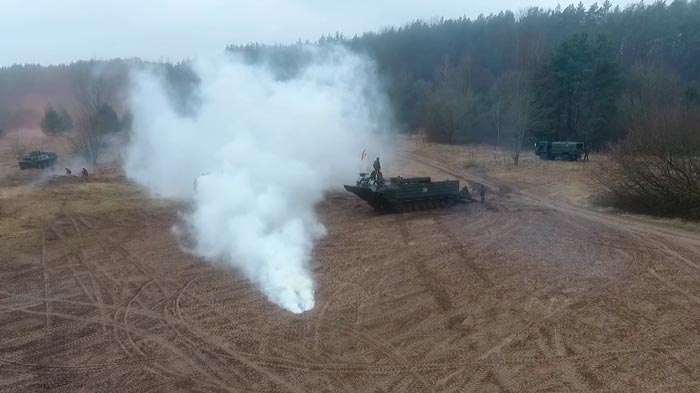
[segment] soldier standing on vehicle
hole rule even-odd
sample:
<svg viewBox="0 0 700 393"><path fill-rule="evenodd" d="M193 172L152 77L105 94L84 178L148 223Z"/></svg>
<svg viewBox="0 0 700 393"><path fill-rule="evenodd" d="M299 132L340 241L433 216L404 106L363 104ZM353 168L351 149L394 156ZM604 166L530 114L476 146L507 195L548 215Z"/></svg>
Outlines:
<svg viewBox="0 0 700 393"><path fill-rule="evenodd" d="M373 168L374 170L370 176L370 180L374 180L375 184L379 184L383 179L381 172L381 166L379 157L377 157L373 164Z"/></svg>
<svg viewBox="0 0 700 393"><path fill-rule="evenodd" d="M82 168L82 169L81 173L83 178L86 179L88 178L88 172L86 168Z"/></svg>
<svg viewBox="0 0 700 393"><path fill-rule="evenodd" d="M481 203L483 204L485 200L485 196L486 190L484 185L482 184L481 183L479 192Z"/></svg>

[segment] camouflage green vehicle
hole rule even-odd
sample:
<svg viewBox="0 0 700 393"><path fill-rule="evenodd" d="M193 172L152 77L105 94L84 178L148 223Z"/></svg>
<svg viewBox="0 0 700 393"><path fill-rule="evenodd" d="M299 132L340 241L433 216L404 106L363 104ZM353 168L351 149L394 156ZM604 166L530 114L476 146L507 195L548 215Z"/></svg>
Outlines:
<svg viewBox="0 0 700 393"><path fill-rule="evenodd" d="M584 153L584 143L580 142L556 142L540 141L535 143L535 154L541 158L539 159L555 160L558 158L562 160L571 161L579 161Z"/></svg>
<svg viewBox="0 0 700 393"><path fill-rule="evenodd" d="M355 186L344 185L345 189L361 198L376 210L398 212L406 212L447 207L459 202L464 202L472 200L466 188L460 191L459 180L449 180L437 182L433 182L430 177L407 178L397 177L390 178L388 182L384 181L380 172L379 176L370 176L366 173L361 173Z"/></svg>
<svg viewBox="0 0 700 393"><path fill-rule="evenodd" d="M30 169L41 169L53 166L57 159L57 154L53 152L32 151L24 156L19 160L19 166L21 170Z"/></svg>

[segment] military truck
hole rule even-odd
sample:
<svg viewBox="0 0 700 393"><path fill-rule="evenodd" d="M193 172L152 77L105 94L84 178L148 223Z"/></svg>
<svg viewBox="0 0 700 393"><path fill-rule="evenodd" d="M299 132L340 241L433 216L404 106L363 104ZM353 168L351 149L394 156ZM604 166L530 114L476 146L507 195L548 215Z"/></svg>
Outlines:
<svg viewBox="0 0 700 393"><path fill-rule="evenodd" d="M24 156L19 160L19 166L21 170L30 169L41 169L51 167L55 164L57 158L57 154L53 152L32 151Z"/></svg>
<svg viewBox="0 0 700 393"><path fill-rule="evenodd" d="M581 157L584 153L584 143L580 142L558 142L540 141L535 143L535 154L541 158L539 159L554 160L559 159L569 161L576 161L581 159Z"/></svg>
<svg viewBox="0 0 700 393"><path fill-rule="evenodd" d="M418 177L414 178L392 177L387 183L382 177L361 172L355 186L344 185L345 189L361 198L375 209L380 211L407 212L417 210L423 210L447 207L459 202L465 202L471 199L467 190L460 191L459 180L449 180L433 182L430 177Z"/></svg>

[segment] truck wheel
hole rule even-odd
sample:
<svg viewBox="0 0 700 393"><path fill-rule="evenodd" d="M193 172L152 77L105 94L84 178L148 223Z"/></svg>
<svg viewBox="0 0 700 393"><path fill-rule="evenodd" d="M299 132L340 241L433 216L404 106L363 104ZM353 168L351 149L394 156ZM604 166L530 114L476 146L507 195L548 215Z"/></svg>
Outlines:
<svg viewBox="0 0 700 393"><path fill-rule="evenodd" d="M571 161L571 158L569 154L568 153L564 153L562 156L562 159L566 161Z"/></svg>

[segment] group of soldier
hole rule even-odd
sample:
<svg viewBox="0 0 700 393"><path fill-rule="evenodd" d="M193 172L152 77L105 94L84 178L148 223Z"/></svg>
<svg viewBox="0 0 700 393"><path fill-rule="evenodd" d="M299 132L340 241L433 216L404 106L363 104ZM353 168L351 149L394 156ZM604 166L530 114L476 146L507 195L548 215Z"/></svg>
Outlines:
<svg viewBox="0 0 700 393"><path fill-rule="evenodd" d="M89 174L86 168L82 168L81 173L82 178L87 179ZM70 176L72 175L72 171L68 168L67 167L65 168L66 176Z"/></svg>

